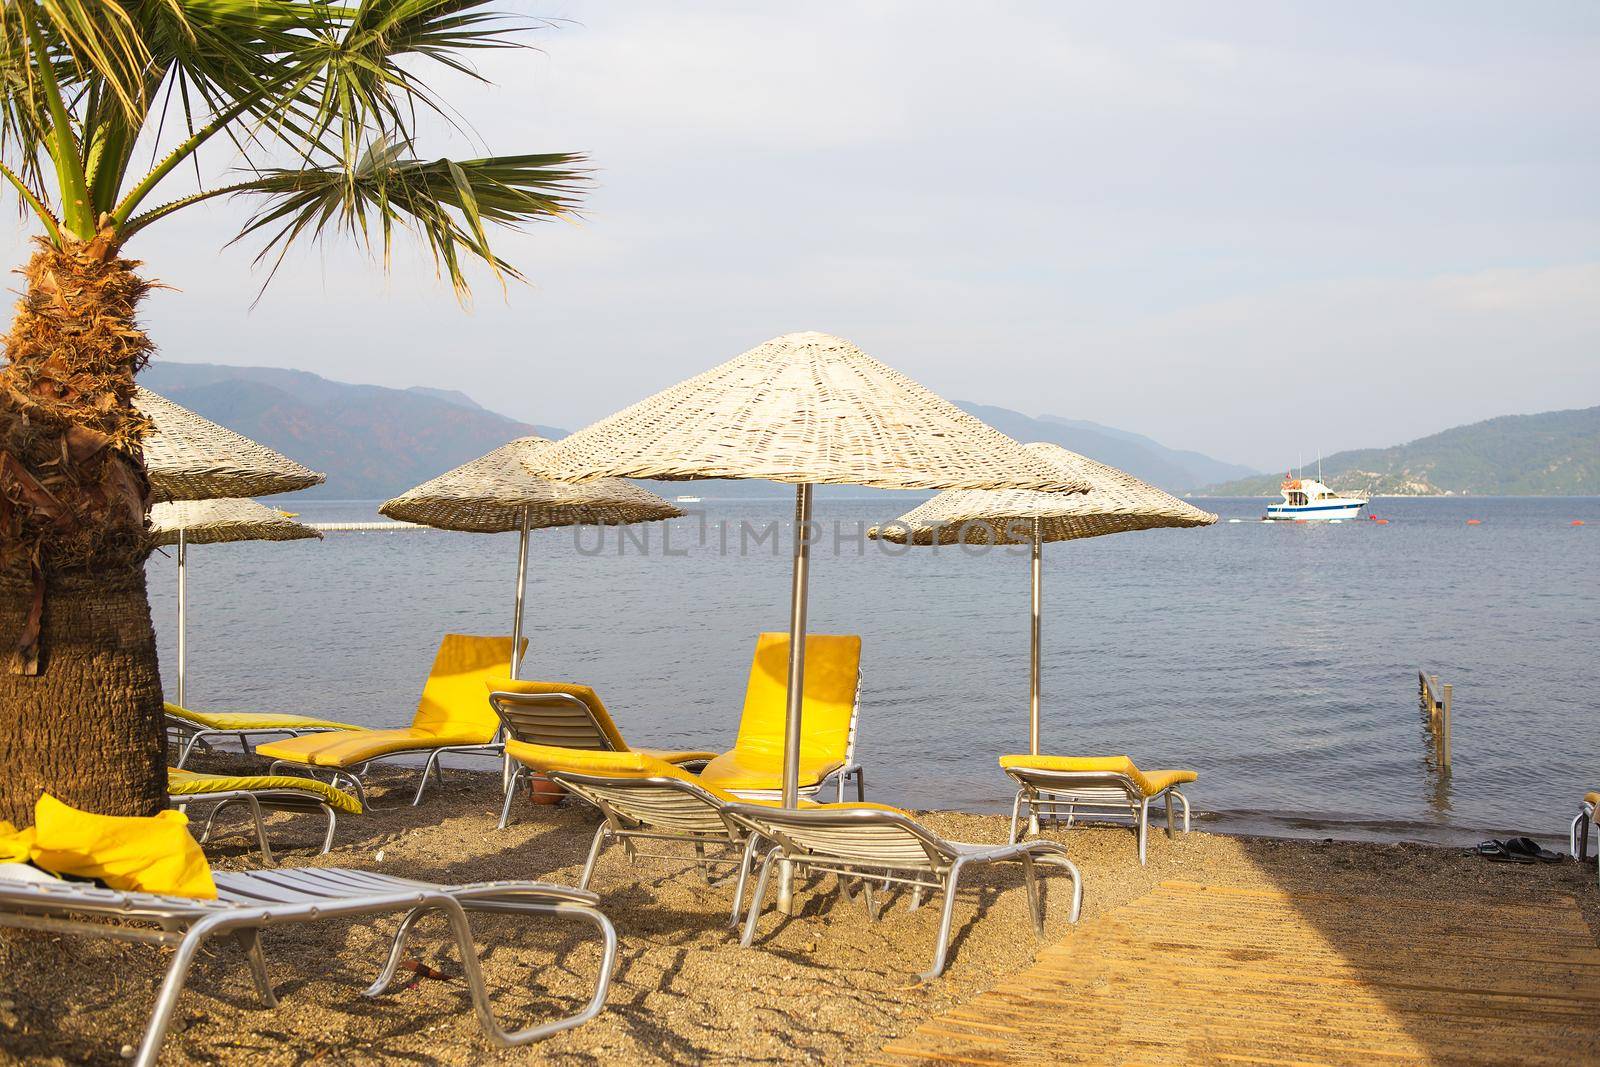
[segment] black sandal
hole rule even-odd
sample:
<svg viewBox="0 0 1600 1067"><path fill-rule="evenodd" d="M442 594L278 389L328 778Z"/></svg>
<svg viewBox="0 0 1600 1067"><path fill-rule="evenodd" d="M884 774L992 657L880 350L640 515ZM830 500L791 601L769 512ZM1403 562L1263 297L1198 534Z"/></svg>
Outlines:
<svg viewBox="0 0 1600 1067"><path fill-rule="evenodd" d="M1564 854L1544 849L1533 839L1526 837L1514 837L1503 843L1506 851L1514 856L1526 857L1526 862L1558 863L1566 858Z"/></svg>
<svg viewBox="0 0 1600 1067"><path fill-rule="evenodd" d="M1510 850L1507 843L1496 840L1490 840L1481 843L1473 850L1492 862L1522 864L1527 865L1536 862L1532 856L1522 854Z"/></svg>

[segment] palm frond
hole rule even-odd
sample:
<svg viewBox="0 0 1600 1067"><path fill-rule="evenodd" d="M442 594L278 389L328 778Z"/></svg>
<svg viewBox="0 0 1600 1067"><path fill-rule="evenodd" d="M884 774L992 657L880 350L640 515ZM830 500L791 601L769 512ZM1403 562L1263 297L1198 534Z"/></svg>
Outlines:
<svg viewBox="0 0 1600 1067"><path fill-rule="evenodd" d="M445 159L423 161L405 156L406 144L382 143L369 146L354 168L330 167L274 170L231 188L234 193L264 196L270 201L245 224L235 241L263 233L266 239L256 261L271 262L274 273L288 249L297 241L341 231L370 247L379 246L387 263L397 228L413 231L426 243L441 274L448 276L460 299L469 292L464 267L465 256L483 260L499 275L520 279L522 274L492 251L485 222L514 227L533 221L574 214L579 192L588 181L581 155L566 153L519 155L459 161Z"/></svg>

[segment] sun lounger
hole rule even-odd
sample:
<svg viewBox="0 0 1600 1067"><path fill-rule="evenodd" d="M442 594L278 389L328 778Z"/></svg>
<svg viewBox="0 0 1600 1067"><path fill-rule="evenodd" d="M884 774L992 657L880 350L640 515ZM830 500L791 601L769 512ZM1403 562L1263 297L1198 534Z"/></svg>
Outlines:
<svg viewBox="0 0 1600 1067"><path fill-rule="evenodd" d="M855 778L858 801L864 798L864 772L855 758L859 713L859 687L861 668L861 637L813 634L806 638L800 769L800 795L813 797L830 778L837 782L839 800L843 801L847 780ZM757 641L735 748L713 759L701 773L702 781L748 799L774 799L781 795L787 698L789 639L785 633L762 633Z"/></svg>
<svg viewBox="0 0 1600 1067"><path fill-rule="evenodd" d="M251 812L258 844L264 861L270 865L274 860L266 835L262 811L321 812L327 820L321 853L326 854L332 846L339 811L357 815L364 809L356 798L324 782L300 776L232 775L202 773L180 768L168 768L168 803L180 810L186 810L190 804L213 803L199 840L205 842L218 815L227 808L242 805Z"/></svg>
<svg viewBox="0 0 1600 1067"><path fill-rule="evenodd" d="M403 916L381 975L364 993L373 998L383 993L395 976L416 920L431 911L444 914L460 954L467 986L483 1030L497 1046L524 1045L592 1019L604 1006L616 950L616 934L591 893L529 881L445 886L363 871L330 868L279 869L267 871L214 872L218 898L211 900L109 890L78 882L0 880L0 926L139 942L175 948L134 1061L137 1067L155 1067L164 1037L197 953L208 939L226 935L246 954L258 995L266 1008L277 1005L261 943L262 931L287 924L329 920L355 920L390 914ZM559 1020L514 1031L503 1029L492 1012L467 916L468 911L514 914L546 913L583 920L594 926L605 944L594 994L582 1011Z"/></svg>
<svg viewBox="0 0 1600 1067"><path fill-rule="evenodd" d="M1572 821L1570 833L1570 851L1577 860L1586 860L1588 853L1588 838L1595 824L1595 812L1600 806L1600 791L1587 793L1583 799L1579 812Z"/></svg>
<svg viewBox="0 0 1600 1067"><path fill-rule="evenodd" d="M842 881L860 879L869 915L878 916L871 897L872 884L912 886L914 907L920 904L923 891L945 893L936 949L931 968L919 976L928 981L942 973L947 959L956 890L963 870L969 865L1013 860L1022 864L1030 911L1039 937L1044 937L1043 899L1034 867L1035 863L1059 866L1070 874L1074 886L1070 920L1076 923L1081 909L1082 889L1080 874L1058 842L1038 839L1001 845L971 844L945 840L900 809L874 804L827 804L791 809L743 804L729 807L727 816L773 846L763 861L744 929L742 944L752 945L773 863L798 860L808 870L835 873Z"/></svg>
<svg viewBox="0 0 1600 1067"><path fill-rule="evenodd" d="M174 742L182 746L175 766L183 768L197 744L227 737L237 738L242 750L248 753L250 738L254 736L297 736L310 733L361 729L354 725L298 715L265 713L225 713L199 712L166 701L164 708L166 723Z"/></svg>
<svg viewBox="0 0 1600 1067"><path fill-rule="evenodd" d="M503 674L511 655L511 638L447 634L442 641L410 726L396 729L369 729L295 737L258 746L256 754L273 760L272 773L284 767L300 767L313 774L317 770L330 771L332 784L351 787L365 807L369 807L363 777L368 764L380 759L423 753L428 754L412 804L420 803L430 775L440 775L438 758L446 752L500 756L504 750L499 737L500 723L488 701L485 679Z"/></svg>
<svg viewBox="0 0 1600 1067"><path fill-rule="evenodd" d="M547 776L600 810L604 820L596 832L578 886L587 889L604 846L609 842L622 842L630 858L670 859L694 864L710 882L707 869L737 866L737 880L729 925L737 925L756 844L746 827L728 820L726 810L741 798L703 782L681 768L640 752L599 752L557 748L508 741L507 754L521 765ZM695 858L639 851L635 840L685 842L694 845Z"/></svg>
<svg viewBox="0 0 1600 1067"><path fill-rule="evenodd" d="M1169 837L1174 831L1174 798L1182 805L1184 833L1190 831L1190 807L1179 786L1197 780L1193 770L1140 771L1128 757L1067 757L1032 755L1000 756L1000 765L1018 784L1011 825L1011 840L1017 840L1025 833L1021 815L1025 806L1028 814L1027 826L1036 831L1040 816L1059 819L1064 810L1070 827L1080 808L1104 818L1132 820L1136 828L1140 864L1146 863L1149 804L1158 800L1165 802Z"/></svg>
<svg viewBox="0 0 1600 1067"><path fill-rule="evenodd" d="M697 770L717 754L692 750L630 749L595 691L590 686L496 677L488 680L489 702L500 719L506 739L532 745L578 750L617 752L637 752L679 767ZM511 774L506 779L505 798L499 828L506 828L516 787L531 771L524 763L514 761Z"/></svg>

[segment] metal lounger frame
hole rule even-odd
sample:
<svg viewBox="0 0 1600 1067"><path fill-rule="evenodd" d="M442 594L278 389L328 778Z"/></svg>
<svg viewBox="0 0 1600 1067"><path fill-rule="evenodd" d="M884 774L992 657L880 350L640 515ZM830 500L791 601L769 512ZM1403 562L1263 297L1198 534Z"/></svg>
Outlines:
<svg viewBox="0 0 1600 1067"><path fill-rule="evenodd" d="M604 818L594 836L578 886L587 890L601 852L609 840L623 844L630 861L645 857L686 862L697 868L709 885L714 881L707 869L737 864L737 880L728 925L737 927L743 907L744 894L759 839L727 814L732 806L692 783L670 777L617 778L552 770L547 776L598 809ZM639 851L632 842L639 840L692 842L697 854L693 860L667 853ZM706 855L709 848L740 854L740 859Z"/></svg>
<svg viewBox="0 0 1600 1067"><path fill-rule="evenodd" d="M233 729L228 730L211 728L167 713L165 717L167 729L176 734L181 746L175 766L182 769L196 746L203 742L207 744L214 738L234 737L239 741L242 752L248 755L253 752L249 739L257 735L276 737L328 732L342 732L333 727L296 727Z"/></svg>
<svg viewBox="0 0 1600 1067"><path fill-rule="evenodd" d="M1588 858L1588 839L1591 831L1595 824L1595 807L1586 800L1580 806L1580 810L1572 821L1569 837L1570 850L1574 858L1581 861Z"/></svg>
<svg viewBox="0 0 1600 1067"><path fill-rule="evenodd" d="M332 768L276 758L269 766L268 774L290 773L323 780L338 788L346 788L355 794L365 810L377 810L368 797L363 777L374 763L382 760L424 753L428 754L411 806L419 806L431 775L443 785L443 770L439 763L439 757L447 753L490 755L504 759L504 745L501 733L497 731L493 740L482 744L405 748L377 755L351 768ZM328 771L327 779L319 779L315 771Z"/></svg>
<svg viewBox="0 0 1600 1067"><path fill-rule="evenodd" d="M239 789L199 793L169 794L169 804L181 812L190 805L213 802L198 840L203 844L208 840L217 816L227 807L240 803L250 810L258 844L264 863L276 863L268 842L263 817L263 810L294 812L323 812L327 821L323 842L319 854L325 854L332 848L337 822L337 812L324 798L315 792L282 786L275 786L264 789L252 790Z"/></svg>
<svg viewBox="0 0 1600 1067"><path fill-rule="evenodd" d="M501 721L504 736L524 743L588 751L616 751L588 704L576 695L562 692L540 693L497 692L490 693L489 702ZM504 799L498 828L505 829L509 823L510 812L517 785L534 773L530 768L508 757ZM702 769L707 760L690 760L678 765L686 769Z"/></svg>
<svg viewBox="0 0 1600 1067"><path fill-rule="evenodd" d="M1037 862L1064 868L1073 880L1073 898L1069 921L1077 922L1081 910L1082 879L1060 843L1042 839L998 845L976 845L947 841L903 813L871 808L827 809L780 809L740 804L727 807L728 816L774 846L764 857L740 943L752 945L773 863L795 862L808 869L836 874L845 888L847 879L860 877L869 917L878 918L871 896L872 883L909 885L913 891L912 908L919 907L923 890L945 893L936 949L930 969L918 975L924 982L938 977L946 966L957 886L966 865L1014 860L1022 863L1029 907L1038 937L1044 937L1043 898L1034 866Z"/></svg>
<svg viewBox="0 0 1600 1067"><path fill-rule="evenodd" d="M1069 828L1074 822L1079 808L1085 808L1105 819L1128 819L1133 822L1137 840L1140 865L1146 864L1149 804L1161 799L1165 802L1168 837L1175 833L1173 799L1182 805L1184 834L1190 831L1190 805L1176 783L1147 797L1130 776L1110 771L1058 771L1033 768L1006 768L1006 773L1020 784L1013 806L1010 840L1019 840L1023 833L1022 810L1026 804L1028 812L1028 829L1035 833L1041 816L1059 821L1064 807Z"/></svg>
<svg viewBox="0 0 1600 1067"><path fill-rule="evenodd" d="M418 918L434 910L445 915L462 959L463 970L480 1024L493 1043L506 1047L528 1044L592 1019L604 1006L616 953L616 931L596 906L597 898L581 890L532 882L506 882L444 887L370 872L331 868L216 873L220 900L202 900L109 890L74 882L0 882L0 926L155 944L175 948L135 1058L135 1067L155 1067L166 1031L198 951L208 938L228 934L245 953L263 1006L277 1006L259 936L269 926L332 919L354 919L387 914L404 914L381 974L363 995L379 997L394 979L406 943ZM604 944L595 993L582 1011L557 1021L506 1032L493 1015L466 911L503 913L548 913L585 920L596 928ZM141 921L143 927L102 920Z"/></svg>

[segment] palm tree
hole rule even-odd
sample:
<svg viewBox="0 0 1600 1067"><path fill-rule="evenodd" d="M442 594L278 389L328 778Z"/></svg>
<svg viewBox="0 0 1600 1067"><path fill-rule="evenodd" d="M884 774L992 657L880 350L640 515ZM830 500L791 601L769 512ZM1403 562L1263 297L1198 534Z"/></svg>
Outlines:
<svg viewBox="0 0 1600 1067"><path fill-rule="evenodd" d="M165 787L161 692L143 565L152 547L146 531L149 491L140 445L148 424L131 405L135 377L154 349L136 320L139 303L152 287L122 250L140 232L191 206L225 195L255 197L256 208L239 233L262 242L259 258L275 268L292 243L340 232L382 250L385 264L397 228L418 234L462 299L468 262L483 262L501 279L518 273L491 250L487 231L573 211L583 180L579 156L566 153L457 160L416 158L418 119L456 123L426 79L431 74L476 76L466 59L475 50L516 47L525 23L489 9L481 0L3 0L0 9L0 173L40 228L0 370L0 814L25 824L42 789L78 806L113 814L147 814L164 805ZM201 154L223 150L238 168L221 184L200 183Z"/></svg>

